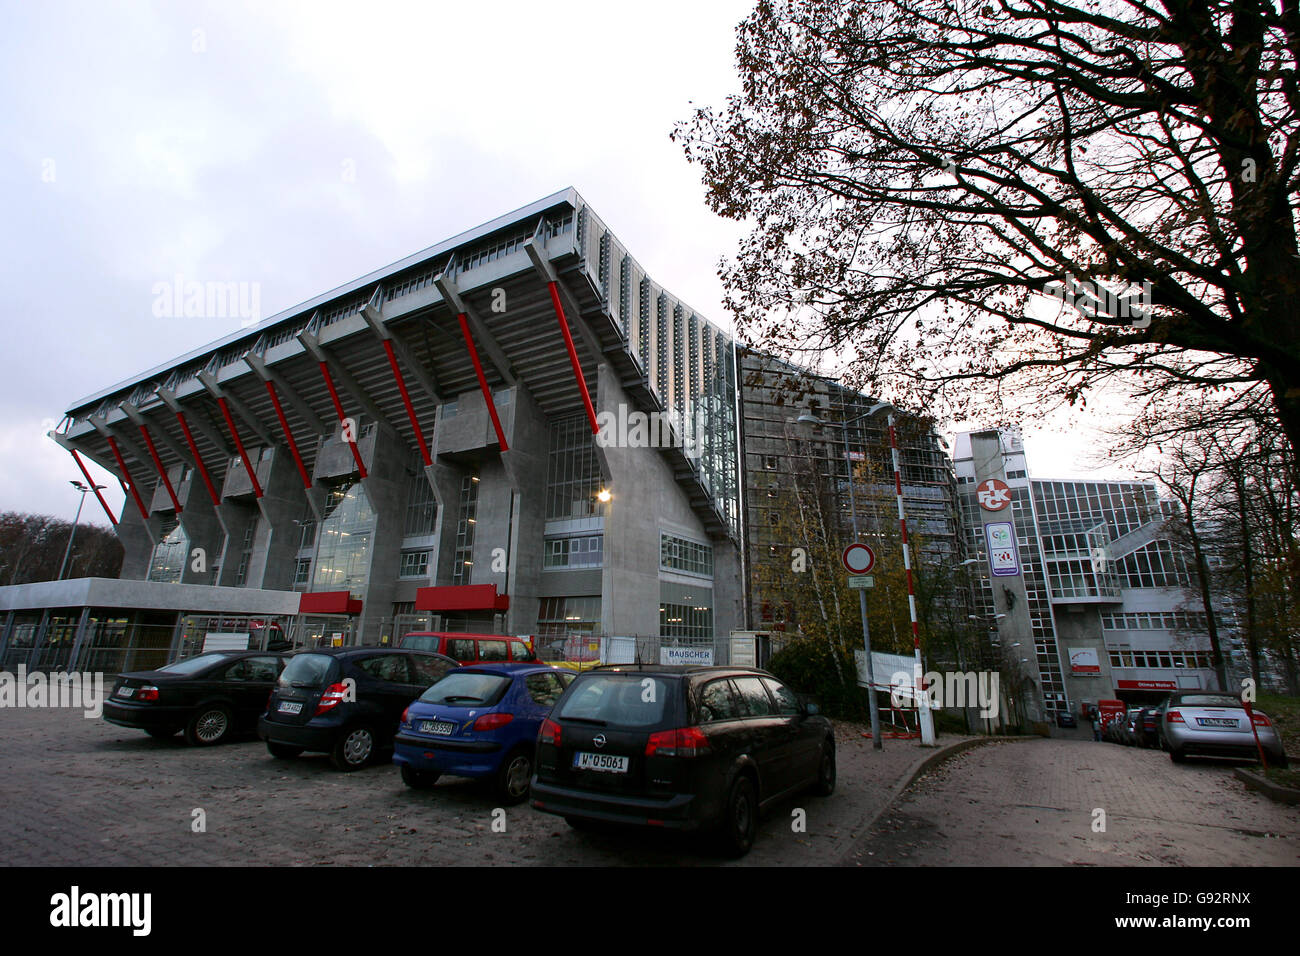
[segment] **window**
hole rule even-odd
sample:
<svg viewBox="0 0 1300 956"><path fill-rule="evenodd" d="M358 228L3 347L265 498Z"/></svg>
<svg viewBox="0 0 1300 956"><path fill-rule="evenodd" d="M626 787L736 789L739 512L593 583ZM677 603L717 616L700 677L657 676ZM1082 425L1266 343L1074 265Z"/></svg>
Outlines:
<svg viewBox="0 0 1300 956"><path fill-rule="evenodd" d="M748 716L753 717L763 717L775 715L776 711L761 680L757 677L741 677L735 679L734 683Z"/></svg>
<svg viewBox="0 0 1300 956"><path fill-rule="evenodd" d="M420 654L412 654L410 659L416 678L415 683L423 685L432 685L443 678L452 669L453 665L439 658Z"/></svg>
<svg viewBox="0 0 1300 956"><path fill-rule="evenodd" d="M778 466L778 460L777 456L764 456L763 461L763 467L768 470L775 470Z"/></svg>
<svg viewBox="0 0 1300 956"><path fill-rule="evenodd" d="M712 588L660 581L660 633L661 637L677 637L705 639L713 637Z"/></svg>
<svg viewBox="0 0 1300 956"><path fill-rule="evenodd" d="M741 716L739 705L732 691L730 679L719 679L706 684L701 694L700 703L699 722L704 723L737 719Z"/></svg>
<svg viewBox="0 0 1300 956"><path fill-rule="evenodd" d="M468 662L476 660L477 649L472 639L448 639L446 654L457 661Z"/></svg>
<svg viewBox="0 0 1300 956"><path fill-rule="evenodd" d="M400 562L399 577L406 578L423 578L428 576L429 557L430 551L416 551L402 552Z"/></svg>
<svg viewBox="0 0 1300 956"><path fill-rule="evenodd" d="M541 637L563 637L573 634L598 635L601 631L601 598L597 596L578 597L553 597L543 598L540 604L537 631Z"/></svg>
<svg viewBox="0 0 1300 956"><path fill-rule="evenodd" d="M507 650L506 641L480 640L478 644L479 659L483 661L502 662L507 660Z"/></svg>
<svg viewBox="0 0 1300 956"><path fill-rule="evenodd" d="M511 659L515 661L535 661L536 657L526 644L521 641L509 641L510 647Z"/></svg>
<svg viewBox="0 0 1300 956"><path fill-rule="evenodd" d="M768 678L762 678L762 682L776 702L778 712L783 715L790 716L796 716L801 712L798 698L792 690L779 682Z"/></svg>
<svg viewBox="0 0 1300 956"><path fill-rule="evenodd" d="M604 513L597 496L603 483L595 450L595 443L585 416L574 416L551 422L547 483L547 520L587 517Z"/></svg>
<svg viewBox="0 0 1300 956"><path fill-rule="evenodd" d="M433 534L435 528L437 507L432 488L421 467L422 462L418 458L415 464L414 473L409 476L407 501L403 535L410 537Z"/></svg>
<svg viewBox="0 0 1300 956"><path fill-rule="evenodd" d="M223 676L226 681L237 681L272 682L276 680L279 672L278 661L274 658L263 658L259 657L240 660L228 668Z"/></svg>
<svg viewBox="0 0 1300 956"><path fill-rule="evenodd" d="M163 536L154 549L148 574L148 581L167 583L180 583L189 555L189 538L176 517L168 517L163 525Z"/></svg>
<svg viewBox="0 0 1300 956"><path fill-rule="evenodd" d="M355 666L364 673L378 680L399 683L410 683L410 675L408 667L408 657L404 654L391 653L365 658L355 661Z"/></svg>
<svg viewBox="0 0 1300 956"><path fill-rule="evenodd" d="M477 514L478 488L480 479L476 473L462 477L456 543L452 568L452 585L461 585L469 583L471 577L474 536Z"/></svg>
<svg viewBox="0 0 1300 956"><path fill-rule="evenodd" d="M378 520L361 481L353 481L332 487L325 501L325 516L319 531L319 542L312 589L323 591L346 591L359 597L366 589L369 577L372 537Z"/></svg>
<svg viewBox="0 0 1300 956"><path fill-rule="evenodd" d="M252 512L244 533L238 566L236 575L235 586L241 587L245 586L247 579L247 574L253 551L261 515L255 511Z"/></svg>
<svg viewBox="0 0 1300 956"><path fill-rule="evenodd" d="M603 562L603 534L546 539L544 551L544 568L560 569L601 567Z"/></svg>
<svg viewBox="0 0 1300 956"><path fill-rule="evenodd" d="M540 706L551 707L556 703L567 685L568 681L561 681L560 675L549 673L529 675L525 680L526 690L533 701ZM565 675L571 681L571 675Z"/></svg>
<svg viewBox="0 0 1300 956"><path fill-rule="evenodd" d="M298 558L295 563L294 588L299 589L305 588L309 585L311 578L311 568L312 562L310 558Z"/></svg>
<svg viewBox="0 0 1300 956"><path fill-rule="evenodd" d="M696 542L665 533L661 533L661 557L660 568L667 570L671 570L711 577L713 573L713 554L711 545Z"/></svg>

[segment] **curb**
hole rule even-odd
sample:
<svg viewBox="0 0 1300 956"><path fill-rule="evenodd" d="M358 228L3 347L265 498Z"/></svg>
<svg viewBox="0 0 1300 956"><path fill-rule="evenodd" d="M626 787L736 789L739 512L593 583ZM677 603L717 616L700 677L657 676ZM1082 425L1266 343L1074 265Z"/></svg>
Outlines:
<svg viewBox="0 0 1300 956"><path fill-rule="evenodd" d="M1235 777L1243 782L1248 789L1259 792L1276 802L1293 805L1300 804L1300 790L1277 784L1260 775L1242 768L1234 768L1233 772Z"/></svg>
<svg viewBox="0 0 1300 956"><path fill-rule="evenodd" d="M986 736L967 739L939 748L917 760L896 786L880 810L862 825L862 831L849 850L842 854L834 866L852 866L851 858L868 839L871 830L900 797L923 774L939 764L975 747L997 742L1021 742L1045 739L1036 734L1016 736Z"/></svg>

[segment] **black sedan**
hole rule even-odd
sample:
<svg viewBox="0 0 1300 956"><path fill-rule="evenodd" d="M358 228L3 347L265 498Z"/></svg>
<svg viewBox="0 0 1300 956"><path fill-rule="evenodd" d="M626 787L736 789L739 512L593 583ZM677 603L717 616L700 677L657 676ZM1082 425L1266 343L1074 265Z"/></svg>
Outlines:
<svg viewBox="0 0 1300 956"><path fill-rule="evenodd" d="M216 744L238 734L255 733L259 716L265 711L268 698L288 655L254 651L221 651L176 661L156 670L122 673L103 707L103 718L114 725L144 730L157 739L167 739L182 731L188 743L204 746Z"/></svg>

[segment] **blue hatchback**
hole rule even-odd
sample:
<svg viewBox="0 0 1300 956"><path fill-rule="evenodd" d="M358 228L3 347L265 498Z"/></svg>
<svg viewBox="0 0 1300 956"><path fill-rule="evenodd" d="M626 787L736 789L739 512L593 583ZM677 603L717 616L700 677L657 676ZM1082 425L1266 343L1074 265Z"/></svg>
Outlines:
<svg viewBox="0 0 1300 956"><path fill-rule="evenodd" d="M404 711L395 741L394 763L400 767L404 783L415 788L430 788L442 774L493 780L502 797L509 803L520 803L527 797L534 764L536 742L540 724L575 676L569 671L526 663L504 663L467 666L456 669L434 684Z"/></svg>

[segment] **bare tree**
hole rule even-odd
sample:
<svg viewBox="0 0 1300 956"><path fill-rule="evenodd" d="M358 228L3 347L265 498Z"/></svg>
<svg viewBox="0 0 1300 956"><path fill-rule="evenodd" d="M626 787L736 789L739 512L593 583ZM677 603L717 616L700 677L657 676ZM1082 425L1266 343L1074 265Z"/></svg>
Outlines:
<svg viewBox="0 0 1300 956"><path fill-rule="evenodd" d="M741 329L779 351L821 347L848 359L855 385L969 419L998 411L1012 385L1040 411L1056 402L1082 403L1102 385L1117 385L1159 415L1210 389L1224 415L1262 409L1279 421L1293 446L1300 440L1300 251L1295 212L1300 180L1300 7L1266 0L814 0L762 1L737 29L736 59L744 90L720 109L702 108L672 134L703 171L708 203L720 215L754 224L753 231L721 274Z"/></svg>

